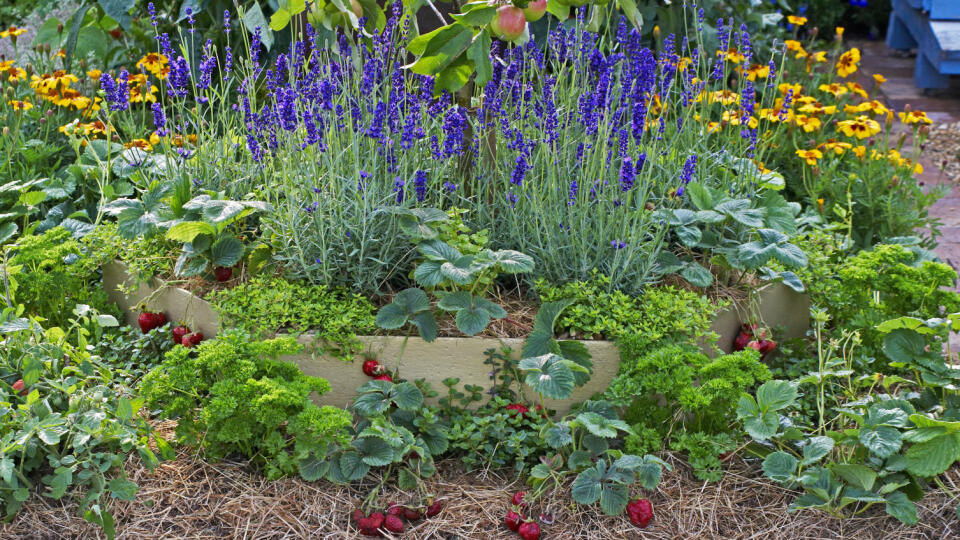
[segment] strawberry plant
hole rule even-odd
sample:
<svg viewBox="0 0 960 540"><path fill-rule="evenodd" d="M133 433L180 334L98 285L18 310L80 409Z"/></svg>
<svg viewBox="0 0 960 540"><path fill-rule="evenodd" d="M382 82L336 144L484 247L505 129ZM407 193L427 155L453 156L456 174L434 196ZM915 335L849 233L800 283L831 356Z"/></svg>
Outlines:
<svg viewBox="0 0 960 540"><path fill-rule="evenodd" d="M145 401L133 395L131 388L120 382L127 378L116 360L96 350L91 341L99 341L103 329L116 326L116 320L87 306L78 306L69 326L42 328L37 319L22 317L23 309L5 308L0 314L0 407L7 412L0 427L0 505L7 516L12 516L37 492L56 500L75 497L84 518L101 526L109 539L115 536L114 519L106 507L107 497L133 501L138 486L126 477L123 466L131 452L136 452L146 467L153 470L159 459L151 448L151 441L164 457L172 457L172 450L164 439L154 434L139 412Z"/></svg>
<svg viewBox="0 0 960 540"><path fill-rule="evenodd" d="M193 196L190 180L182 179L175 182L153 182L140 198L119 198L103 206L103 211L117 218L119 232L124 238L149 237L162 232L167 240L183 243L183 249L173 269L177 276L188 277L215 272L217 268L231 268L254 249L243 244L241 238L255 227L252 216L273 210L267 202L247 200L229 200L223 193L207 192Z"/></svg>
<svg viewBox="0 0 960 540"><path fill-rule="evenodd" d="M453 314L458 330L469 336L480 334L492 320L504 318L508 315L502 307L484 297L495 279L502 274L514 274L532 271L534 264L530 257L516 251L482 249L474 255L464 254L440 238L434 224L450 222L450 216L436 208L418 209L395 208L391 212L397 216L400 226L416 244L421 258L413 272L414 280L433 294L437 300L436 307L441 311ZM415 325L424 341L434 341L438 335L436 317L426 290L419 288L408 288L397 294L393 301L377 313L377 325L388 330L397 329L409 324Z"/></svg>

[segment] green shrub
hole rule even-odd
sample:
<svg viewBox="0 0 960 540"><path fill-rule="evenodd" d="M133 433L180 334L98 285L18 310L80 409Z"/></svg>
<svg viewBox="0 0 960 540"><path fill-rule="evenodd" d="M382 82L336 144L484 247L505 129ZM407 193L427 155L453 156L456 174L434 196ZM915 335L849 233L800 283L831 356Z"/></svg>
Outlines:
<svg viewBox="0 0 960 540"><path fill-rule="evenodd" d="M233 288L214 292L210 297L211 304L218 313L222 325L236 327L256 337L266 337L281 332L301 333L311 330L316 332L315 337L324 352L349 361L364 348L357 338L357 333L371 333L375 328L374 305L363 296L329 288L324 285L316 285L288 281L282 278L257 276L249 282Z"/></svg>
<svg viewBox="0 0 960 540"><path fill-rule="evenodd" d="M213 340L205 341L195 348L177 347L168 353L162 365L147 374L143 381L142 393L151 409L163 408L163 418L178 418L177 435L181 442L203 449L207 456L215 459L240 453L265 470L268 477L275 478L297 472L297 462L311 453L335 443L345 444L349 439L348 429L351 425L351 415L345 410L330 406L318 407L309 399L312 393L324 394L331 387L325 379L304 375L296 365L279 360L280 356L298 353L302 347L292 338L280 338L253 342L248 335L240 331L228 330Z"/></svg>
<svg viewBox="0 0 960 540"><path fill-rule="evenodd" d="M106 294L101 288L91 286L98 280L97 264L83 253L80 245L65 228L56 227L40 235L29 235L21 237L16 243L6 247L11 253L6 267L11 303L24 305L28 313L42 317L52 326L67 326L77 304L88 304L100 311L119 314L115 307L111 308Z"/></svg>
<svg viewBox="0 0 960 540"><path fill-rule="evenodd" d="M121 236L115 223L102 223L80 241L85 246L85 250L98 266L117 260L125 266L128 274L136 278L136 284L145 283L156 276L165 276L170 274L176 257L172 247L163 239L162 235L144 236L128 239Z"/></svg>

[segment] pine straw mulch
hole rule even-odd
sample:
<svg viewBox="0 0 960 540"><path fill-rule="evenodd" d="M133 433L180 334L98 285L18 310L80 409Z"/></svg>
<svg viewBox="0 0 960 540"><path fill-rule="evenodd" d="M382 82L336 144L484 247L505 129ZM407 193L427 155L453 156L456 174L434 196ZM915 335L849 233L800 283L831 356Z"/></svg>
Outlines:
<svg viewBox="0 0 960 540"><path fill-rule="evenodd" d="M127 462L127 473L140 487L136 502L111 501L110 507L117 523L118 539L225 539L359 538L349 516L373 486L372 479L347 487L324 482L308 483L294 477L272 482L240 460L210 464L181 449L176 460L162 463L153 474L142 467L135 456ZM840 521L817 511L786 513L795 494L763 480L756 464L732 459L721 482L707 483L695 479L681 460L670 458L675 470L666 474L656 493L651 495L656 517L647 529L639 530L622 517L607 517L595 508L586 509L567 504L554 508L556 522L542 526L544 539L608 540L612 539L737 538L781 539L806 538L939 539L960 536L960 522L954 513L957 502L941 491L930 491L919 504L920 524L910 528L885 515L882 507L872 508L861 516ZM440 462L438 475L429 482L428 489L446 504L441 515L408 526L403 538L432 539L468 539L517 538L501 524L513 492L524 488L508 475L493 471L465 472L456 460ZM103 538L102 531L78 517L76 505L35 496L11 524L0 525L0 538L62 539ZM960 487L960 470L953 468L943 479L955 493ZM401 492L387 492L380 502L409 502ZM544 500L569 501L565 495ZM171 430L172 422L161 427Z"/></svg>

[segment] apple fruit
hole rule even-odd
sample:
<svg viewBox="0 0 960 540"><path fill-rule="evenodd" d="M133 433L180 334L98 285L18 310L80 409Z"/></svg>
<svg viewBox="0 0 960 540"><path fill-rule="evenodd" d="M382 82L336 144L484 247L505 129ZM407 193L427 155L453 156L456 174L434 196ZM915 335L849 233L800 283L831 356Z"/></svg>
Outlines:
<svg viewBox="0 0 960 540"><path fill-rule="evenodd" d="M547 8L547 0L531 0L526 7L522 11L527 22L535 22L543 17Z"/></svg>
<svg viewBox="0 0 960 540"><path fill-rule="evenodd" d="M512 41L522 36L526 26L526 20L523 10L511 5L499 7L490 24L490 29L495 36L506 41Z"/></svg>

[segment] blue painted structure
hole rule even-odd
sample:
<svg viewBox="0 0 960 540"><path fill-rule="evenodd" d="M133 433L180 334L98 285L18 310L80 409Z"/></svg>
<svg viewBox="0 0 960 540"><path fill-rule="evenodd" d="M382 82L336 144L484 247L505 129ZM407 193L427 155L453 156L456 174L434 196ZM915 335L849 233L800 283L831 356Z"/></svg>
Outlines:
<svg viewBox="0 0 960 540"><path fill-rule="evenodd" d="M960 0L891 0L892 8L887 36L887 47L906 50L917 48L917 54L914 78L918 88L950 88L950 75L960 75Z"/></svg>

